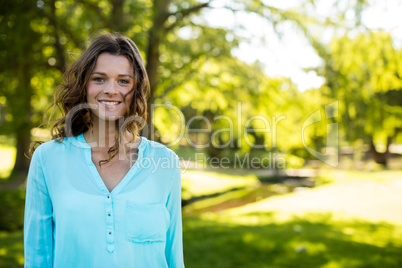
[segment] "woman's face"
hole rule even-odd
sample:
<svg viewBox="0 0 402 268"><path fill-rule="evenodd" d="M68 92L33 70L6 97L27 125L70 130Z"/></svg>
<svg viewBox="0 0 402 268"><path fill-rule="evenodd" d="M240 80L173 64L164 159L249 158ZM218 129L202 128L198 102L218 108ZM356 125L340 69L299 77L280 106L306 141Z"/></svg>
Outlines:
<svg viewBox="0 0 402 268"><path fill-rule="evenodd" d="M93 120L102 120L113 121L118 119L124 115L128 106L132 103L133 93L129 91L133 88L134 80L133 68L127 58L121 55L117 56L105 53L99 55L94 69L87 84L87 101L91 108L92 112Z"/></svg>

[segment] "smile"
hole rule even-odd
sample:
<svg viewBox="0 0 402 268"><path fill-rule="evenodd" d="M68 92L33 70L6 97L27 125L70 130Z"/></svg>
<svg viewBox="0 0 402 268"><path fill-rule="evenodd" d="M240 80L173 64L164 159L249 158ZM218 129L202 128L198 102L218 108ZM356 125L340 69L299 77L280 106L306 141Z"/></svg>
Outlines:
<svg viewBox="0 0 402 268"><path fill-rule="evenodd" d="M99 100L99 102L105 105L110 106L114 106L120 104L120 102L116 101L109 101Z"/></svg>

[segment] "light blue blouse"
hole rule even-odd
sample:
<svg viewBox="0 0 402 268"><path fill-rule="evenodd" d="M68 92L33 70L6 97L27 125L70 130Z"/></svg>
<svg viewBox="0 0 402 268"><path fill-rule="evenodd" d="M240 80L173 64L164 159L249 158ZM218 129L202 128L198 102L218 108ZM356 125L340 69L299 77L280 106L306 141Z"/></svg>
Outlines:
<svg viewBox="0 0 402 268"><path fill-rule="evenodd" d="M183 257L181 210L181 177L178 158L174 152L162 145L142 137L137 160L119 184L110 192L106 187L91 159L91 149L82 134L75 137L65 138L62 143L52 141L44 143L37 148L32 158L28 176L25 213L24 235L25 267L72 267L95 268L102 267L115 268L142 267L147 268L184 267Z"/></svg>

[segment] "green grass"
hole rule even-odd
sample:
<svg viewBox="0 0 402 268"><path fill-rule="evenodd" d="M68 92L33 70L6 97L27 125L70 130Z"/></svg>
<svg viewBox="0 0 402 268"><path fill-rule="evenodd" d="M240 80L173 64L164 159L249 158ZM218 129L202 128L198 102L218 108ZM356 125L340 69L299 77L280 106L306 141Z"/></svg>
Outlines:
<svg viewBox="0 0 402 268"><path fill-rule="evenodd" d="M359 220L337 221L333 220L330 214L312 214L299 218L294 218L285 222L277 221L273 213L255 213L247 215L250 219L249 224L235 224L231 218L215 216L205 217L187 217L183 218L185 267L198 268L214 267L225 268L236 268L240 267L255 268L297 268L312 268L316 267L333 268L372 268L391 268L402 267L402 228L388 223L373 223ZM22 267L23 255L22 231L8 233L0 232L0 267Z"/></svg>
<svg viewBox="0 0 402 268"><path fill-rule="evenodd" d="M227 174L218 172L206 171L190 170L186 170L182 175L182 185L184 189L183 194L183 199L189 199L189 198L203 195L207 195L219 192L223 192L231 189L255 185L258 181L257 177L253 175L243 175Z"/></svg>
<svg viewBox="0 0 402 268"><path fill-rule="evenodd" d="M402 267L402 228L386 223L374 223L363 221L334 221L328 214L309 216L293 219L285 222L277 221L272 213L250 214L250 224L234 224L232 219L225 217L219 218L184 218L184 239L185 261L186 265L193 268L216 267L245 267L249 268L276 267L286 268L293 267L302 268L323 267L330 268L345 267L349 268L358 267L372 268Z"/></svg>

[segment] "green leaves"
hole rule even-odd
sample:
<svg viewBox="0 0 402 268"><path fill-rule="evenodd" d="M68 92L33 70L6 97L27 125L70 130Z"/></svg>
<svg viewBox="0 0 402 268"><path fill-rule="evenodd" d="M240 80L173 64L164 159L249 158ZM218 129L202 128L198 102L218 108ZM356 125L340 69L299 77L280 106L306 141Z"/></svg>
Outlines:
<svg viewBox="0 0 402 268"><path fill-rule="evenodd" d="M330 53L326 61L326 66L325 76L332 93L332 97L339 100L341 109L343 128L347 139L351 141L370 136L381 137L384 142L387 137L394 137L396 129L402 127L402 121L400 115L402 111L402 106L397 100L401 98L402 82L400 70L401 62L401 54L402 50L394 49L392 37L389 33L380 31L374 32L367 31L354 36L350 33L338 38L334 38L330 45Z"/></svg>

